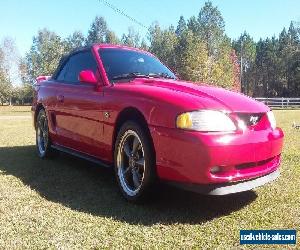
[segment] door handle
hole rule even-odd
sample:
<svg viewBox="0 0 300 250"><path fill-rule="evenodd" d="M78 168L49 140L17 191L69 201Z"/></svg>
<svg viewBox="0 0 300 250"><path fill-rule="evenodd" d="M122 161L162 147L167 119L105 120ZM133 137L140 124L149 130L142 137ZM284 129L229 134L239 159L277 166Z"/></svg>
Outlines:
<svg viewBox="0 0 300 250"><path fill-rule="evenodd" d="M57 95L57 101L60 102L64 102L64 96L62 95Z"/></svg>

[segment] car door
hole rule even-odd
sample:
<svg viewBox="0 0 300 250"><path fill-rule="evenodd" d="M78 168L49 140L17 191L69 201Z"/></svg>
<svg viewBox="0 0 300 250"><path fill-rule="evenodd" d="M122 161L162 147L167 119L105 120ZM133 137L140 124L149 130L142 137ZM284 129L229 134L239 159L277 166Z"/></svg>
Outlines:
<svg viewBox="0 0 300 250"><path fill-rule="evenodd" d="M99 77L98 67L91 50L84 50L70 56L58 76L56 82L60 84L57 90L56 127L57 134L59 138L59 144L66 147L97 157L101 157L102 148L103 126L101 118L101 98L103 98L103 92L93 84L83 83L79 82L78 77L80 72L84 70L91 70Z"/></svg>

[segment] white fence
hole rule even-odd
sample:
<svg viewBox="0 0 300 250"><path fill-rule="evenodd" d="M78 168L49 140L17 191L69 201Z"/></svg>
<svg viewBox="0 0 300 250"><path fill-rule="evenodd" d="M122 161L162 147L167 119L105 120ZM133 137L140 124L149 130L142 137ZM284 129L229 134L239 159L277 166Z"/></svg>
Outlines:
<svg viewBox="0 0 300 250"><path fill-rule="evenodd" d="M287 98L282 97L278 98L255 98L256 100L264 103L270 107L274 108L278 108L282 109L287 108L300 108L300 98Z"/></svg>

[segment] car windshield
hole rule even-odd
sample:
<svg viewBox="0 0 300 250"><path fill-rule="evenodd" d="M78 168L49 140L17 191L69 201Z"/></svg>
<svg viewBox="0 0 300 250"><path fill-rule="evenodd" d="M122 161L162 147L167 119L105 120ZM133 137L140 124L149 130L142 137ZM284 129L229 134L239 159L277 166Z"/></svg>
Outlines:
<svg viewBox="0 0 300 250"><path fill-rule="evenodd" d="M142 77L154 77L176 79L176 77L172 71L171 71L156 58L152 56L145 53L132 50L111 48L99 49L99 54L102 60L108 78L110 82L116 82L125 79L135 78Z"/></svg>

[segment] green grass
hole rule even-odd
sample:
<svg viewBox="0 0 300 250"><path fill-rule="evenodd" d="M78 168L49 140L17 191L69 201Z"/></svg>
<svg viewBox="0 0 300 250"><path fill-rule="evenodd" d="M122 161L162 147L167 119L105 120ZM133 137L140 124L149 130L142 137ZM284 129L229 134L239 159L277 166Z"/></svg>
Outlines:
<svg viewBox="0 0 300 250"><path fill-rule="evenodd" d="M111 171L63 154L54 160L39 160L35 153L35 140L29 108L0 108L0 249L22 249L61 248L66 249L99 248L196 248L242 248L239 244L239 229L297 229L299 243L300 213L300 132L292 129L291 125L294 120L300 122L300 111L275 111L279 126L283 128L286 135L280 179L271 184L261 187L256 190L224 197L208 197L162 186L157 198L146 205L135 205L125 202L120 196ZM243 248L258 248L254 246L243 246ZM21 117L14 117L21 112Z"/></svg>
<svg viewBox="0 0 300 250"><path fill-rule="evenodd" d="M20 116L29 115L31 114L29 112L31 108L30 106L7 106L9 105L1 106L0 104L0 115L3 116L7 115L12 116L17 116L22 115Z"/></svg>

